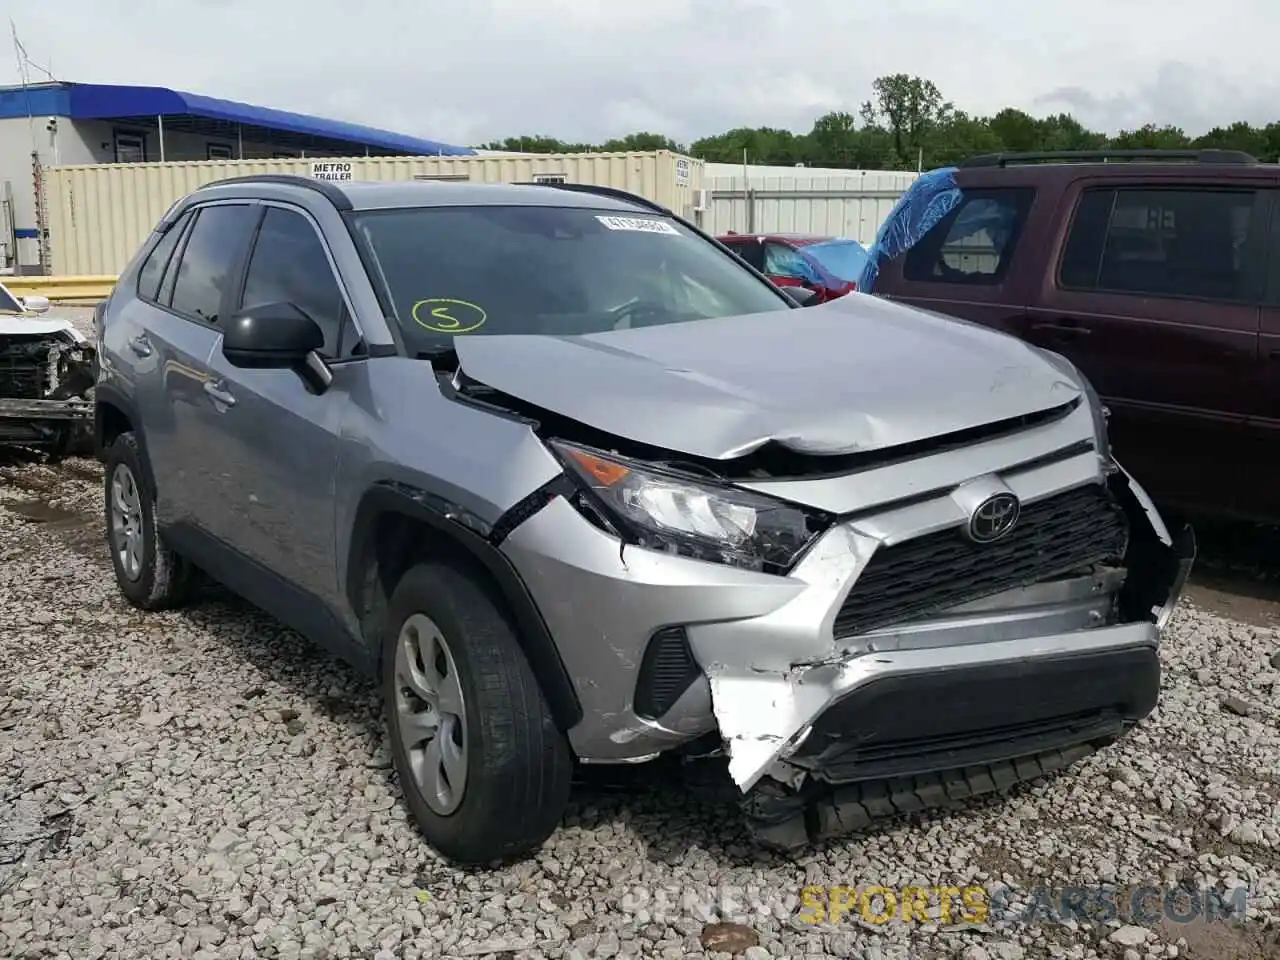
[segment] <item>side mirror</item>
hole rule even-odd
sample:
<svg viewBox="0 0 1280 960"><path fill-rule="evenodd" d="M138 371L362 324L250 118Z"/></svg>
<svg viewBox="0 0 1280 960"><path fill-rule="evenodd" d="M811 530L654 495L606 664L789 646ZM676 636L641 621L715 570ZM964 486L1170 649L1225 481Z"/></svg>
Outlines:
<svg viewBox="0 0 1280 960"><path fill-rule="evenodd" d="M232 365L243 368L274 369L289 369L305 365L313 352L324 347L324 334L313 319L292 303L276 302L251 308L233 316L223 335L222 352Z"/></svg>
<svg viewBox="0 0 1280 960"><path fill-rule="evenodd" d="M814 305L820 301L820 296L817 290L805 287L786 286L778 288L786 295L795 302L797 306L804 307Z"/></svg>
<svg viewBox="0 0 1280 960"><path fill-rule="evenodd" d="M37 295L33 295L22 298L20 302L25 312L40 314L47 312L50 308L50 300L46 297Z"/></svg>
<svg viewBox="0 0 1280 960"><path fill-rule="evenodd" d="M318 324L292 303L267 303L259 307L251 307L233 317L223 335L223 354L233 366L264 370L287 369L304 364L311 352L324 347L324 333Z"/></svg>

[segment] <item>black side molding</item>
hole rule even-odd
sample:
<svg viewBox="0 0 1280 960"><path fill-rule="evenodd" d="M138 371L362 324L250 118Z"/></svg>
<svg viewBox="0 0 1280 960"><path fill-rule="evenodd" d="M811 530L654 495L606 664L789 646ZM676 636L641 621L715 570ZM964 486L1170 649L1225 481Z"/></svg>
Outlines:
<svg viewBox="0 0 1280 960"><path fill-rule="evenodd" d="M357 511L347 572L347 593L354 609L359 610L358 599L362 589L362 558L367 555L376 519L384 513L398 514L424 523L478 564L493 578L516 621L519 641L559 728L566 731L582 720L583 711L575 689L549 630L534 601L516 570L490 539L494 529L468 513L424 492L401 483L380 483L372 487L364 496Z"/></svg>
<svg viewBox="0 0 1280 960"><path fill-rule="evenodd" d="M145 434L141 421L133 404L122 392L108 384L98 383L95 387L94 439L95 453L100 460L104 456L106 446L105 437L113 409L128 422L129 428L136 436L143 469L145 474L144 479L150 489L155 491L155 479L149 459Z"/></svg>

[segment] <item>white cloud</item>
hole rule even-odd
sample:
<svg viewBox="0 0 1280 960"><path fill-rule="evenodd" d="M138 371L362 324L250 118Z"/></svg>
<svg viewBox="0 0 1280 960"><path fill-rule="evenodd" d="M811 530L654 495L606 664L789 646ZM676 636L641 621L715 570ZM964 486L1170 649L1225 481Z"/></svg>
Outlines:
<svg viewBox="0 0 1280 960"><path fill-rule="evenodd" d="M1271 82L1274 39L1280 32L1280 5L1271 0L1221 0L1209 6L1164 0L1077 0L1070 4L1030 4L1013 0L910 0L876 5L837 0L375 0L51 0L18 8L17 27L28 52L65 80L152 84L346 119L447 141L471 143L509 135L541 133L576 140L600 140L647 127L684 141L737 126L773 125L805 132L819 114L836 108L856 112L876 76L900 71L927 76L960 108L978 114L1013 105L1039 113L1069 109L1090 126L1107 131L1143 123L1178 124L1194 133L1239 119L1262 123L1274 118L1280 82Z"/></svg>

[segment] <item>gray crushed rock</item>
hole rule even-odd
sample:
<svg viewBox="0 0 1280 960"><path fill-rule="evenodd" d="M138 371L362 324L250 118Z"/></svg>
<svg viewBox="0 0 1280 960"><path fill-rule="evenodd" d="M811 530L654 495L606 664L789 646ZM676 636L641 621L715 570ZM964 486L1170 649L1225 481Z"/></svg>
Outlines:
<svg viewBox="0 0 1280 960"><path fill-rule="evenodd" d="M903 821L787 859L751 850L733 810L697 802L663 780L631 793L579 789L564 824L535 858L492 872L463 872L442 864L409 825L385 751L374 688L244 603L215 594L183 612L143 616L117 598L102 540L100 472L93 462L73 460L54 466L0 457L0 864L0 956L209 960L470 957L712 957L702 943L729 945L742 957L956 958L993 960L1175 957L1193 938L1190 926L1117 917L1017 922L1036 905L1038 885L1189 886L1195 890L1246 891L1247 919L1214 928L1262 945L1280 921L1280 718L1276 633L1184 604L1164 649L1165 684L1158 711L1132 735L1058 778L947 814ZM802 887L856 885L982 887L1013 912L979 918L931 905L915 922L874 923L854 907L838 923L806 924ZM1245 712L1223 710L1225 697L1249 703Z"/></svg>

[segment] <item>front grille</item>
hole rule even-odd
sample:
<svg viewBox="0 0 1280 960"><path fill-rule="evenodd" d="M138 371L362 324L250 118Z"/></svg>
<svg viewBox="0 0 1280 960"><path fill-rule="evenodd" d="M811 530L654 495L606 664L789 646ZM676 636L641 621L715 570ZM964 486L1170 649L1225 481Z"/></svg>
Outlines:
<svg viewBox="0 0 1280 960"><path fill-rule="evenodd" d="M48 341L23 337L6 338L7 342L0 346L0 398L33 400L44 399L48 386L50 345Z"/></svg>
<svg viewBox="0 0 1280 960"><path fill-rule="evenodd" d="M977 544L967 540L959 529L949 529L877 550L849 594L834 622L835 637L846 638L886 625L907 622L959 605L1071 572L1094 563L1121 560L1126 548L1128 529L1124 513L1102 485L1092 484L1024 506L1016 526L1005 538L990 544Z"/></svg>

